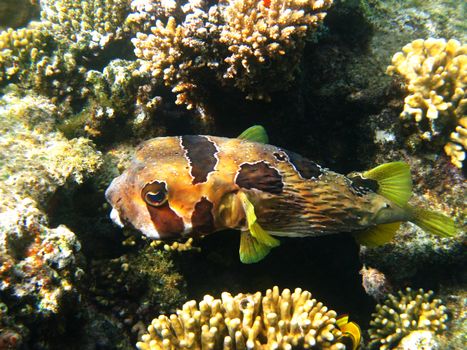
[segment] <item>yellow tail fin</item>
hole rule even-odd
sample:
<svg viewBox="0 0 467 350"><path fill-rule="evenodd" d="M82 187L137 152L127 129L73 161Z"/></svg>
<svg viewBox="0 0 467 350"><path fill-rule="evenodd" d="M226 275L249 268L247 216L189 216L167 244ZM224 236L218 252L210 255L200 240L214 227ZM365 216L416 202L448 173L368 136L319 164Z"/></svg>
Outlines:
<svg viewBox="0 0 467 350"><path fill-rule="evenodd" d="M457 233L457 229L455 224L453 220L445 215L440 213L424 209L407 206L408 210L411 212L412 216L411 222L412 222L424 230L432 234L443 237L449 237L453 236Z"/></svg>
<svg viewBox="0 0 467 350"><path fill-rule="evenodd" d="M402 207L407 204L408 201L412 194L412 183L410 169L409 165L403 162L390 162L392 163L383 164L365 172L362 175L366 178L377 181L379 187L377 193L396 203L398 206Z"/></svg>

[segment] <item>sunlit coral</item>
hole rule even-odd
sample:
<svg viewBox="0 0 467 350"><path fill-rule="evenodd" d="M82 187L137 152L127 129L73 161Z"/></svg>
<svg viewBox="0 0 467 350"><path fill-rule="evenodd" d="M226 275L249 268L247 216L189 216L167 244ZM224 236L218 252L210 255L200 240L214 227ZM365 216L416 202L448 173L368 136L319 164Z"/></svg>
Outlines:
<svg viewBox="0 0 467 350"><path fill-rule="evenodd" d="M432 291L425 292L421 289L417 291L407 288L405 292L399 291L397 296L391 294L383 304L378 304L370 325L369 333L370 339L369 345L371 349L378 349L383 350L399 348L402 349L412 349L413 344L422 344L433 346L436 341L434 337L447 329L447 324L448 319L447 310L440 299L434 299Z"/></svg>
<svg viewBox="0 0 467 350"><path fill-rule="evenodd" d="M0 129L2 133L0 140L0 226L0 290L3 295L14 296L16 305L30 305L30 311L42 316L58 312L64 296L76 293L73 283L75 273L78 269L76 258L80 250L80 245L74 233L64 226L49 229L47 216L42 210L59 187L74 183L82 183L87 177L98 169L101 163L101 157L90 141L83 138L69 140L54 129L58 108L46 98L33 95L21 98L11 93L4 96L0 101Z"/></svg>
<svg viewBox="0 0 467 350"><path fill-rule="evenodd" d="M152 321L147 334L142 336L142 341L137 343L137 347L142 350L157 349L254 349L290 349L294 347L302 348L337 349L347 349L342 341L342 334L336 324L336 313L315 300L311 298L311 294L298 288L292 293L287 288L280 293L278 286L266 291L264 296L259 292L252 294L239 294L234 296L224 291L220 300L206 294L201 302L190 301L184 304L182 309L169 316L162 315Z"/></svg>
<svg viewBox="0 0 467 350"><path fill-rule="evenodd" d="M313 0L309 1L291 0L284 1L274 0L268 2L249 0L229 0L210 6L208 2L193 0L181 7L169 1L163 2L163 11L157 7L158 1L134 0L132 7L136 11L128 18L144 30L149 26L147 21L155 21L150 29L152 33L139 33L133 40L136 56L142 60L141 71L151 71L154 76L160 78L177 93L177 103L186 104L188 108L202 105L206 86L214 77L220 85L237 88L249 98L268 99L271 92L286 89L293 80L296 67L300 60L306 37L320 23L331 4L331 0Z"/></svg>
<svg viewBox="0 0 467 350"><path fill-rule="evenodd" d="M406 88L409 94L405 99L405 103L401 118L410 124L417 126L421 139L430 141L443 134L449 134L458 123L456 131L451 134L451 141L446 145L445 150L455 165L461 168L465 155L465 120L467 105L466 89L467 85L467 46L454 39L448 40L431 38L426 40L418 39L404 46L401 52L396 53L392 59L392 63L387 70L389 75L397 74L403 77L406 83Z"/></svg>
<svg viewBox="0 0 467 350"><path fill-rule="evenodd" d="M129 9L129 0L85 0L81 1L67 0L40 0L42 11L41 18L52 32L53 31L56 40L63 40L67 42L75 48L82 50L93 50L97 48L102 49L110 42L122 37L124 29L122 25Z"/></svg>

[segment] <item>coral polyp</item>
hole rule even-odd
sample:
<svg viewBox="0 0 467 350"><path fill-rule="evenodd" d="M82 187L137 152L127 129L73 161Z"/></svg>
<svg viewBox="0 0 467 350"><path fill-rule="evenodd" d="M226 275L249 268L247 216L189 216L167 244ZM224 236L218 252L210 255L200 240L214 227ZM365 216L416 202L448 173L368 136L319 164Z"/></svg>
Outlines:
<svg viewBox="0 0 467 350"><path fill-rule="evenodd" d="M437 343L436 336L447 330L448 313L446 308L440 299L435 299L433 291L425 292L423 289L415 290L408 288L404 291L399 291L397 295L389 295L383 304L378 304L370 325L369 333L370 339L369 345L371 349L378 349L382 350L393 349L414 349L413 344L425 344L430 346L429 349Z"/></svg>

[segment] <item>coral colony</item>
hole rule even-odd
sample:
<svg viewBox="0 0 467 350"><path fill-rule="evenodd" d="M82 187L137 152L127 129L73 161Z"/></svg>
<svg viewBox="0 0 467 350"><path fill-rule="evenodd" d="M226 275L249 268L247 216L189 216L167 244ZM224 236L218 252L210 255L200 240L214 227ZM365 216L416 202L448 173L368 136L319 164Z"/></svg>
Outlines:
<svg viewBox="0 0 467 350"><path fill-rule="evenodd" d="M467 64L465 19L461 10L462 2L450 0L400 2L393 0L337 1L327 0L16 0L0 1L0 349L43 348L70 348L68 341L79 338L78 348L134 348L136 341L138 349L291 349L295 348L354 349L360 343L358 327L317 301L307 291L273 288L263 293L233 295L240 287L252 291L263 287L232 280L232 289L196 275L207 266L192 256L229 271L237 266L222 253L238 248L204 240L214 246L210 255L193 239L184 242L146 241L131 230L123 231L111 224L104 196L106 186L126 168L137 144L150 137L198 133L232 137L241 128L264 123L276 128L273 137L280 136L281 146L302 147L312 159L320 136L336 129L348 132L354 143L336 138L320 147L329 165L342 148L362 149L339 170L355 165L369 169L377 165L374 160L410 162L415 180L413 204L431 203L432 208L452 215L465 232L465 178L462 170L467 148L466 86ZM448 293L432 266L436 266L450 281L458 280L457 260L465 261L465 234L452 238L433 238L403 224L392 244L360 251L360 262L367 265L352 277L358 286L362 277L366 293L379 302L369 329L363 331L362 349L463 348L465 340L465 291L457 284ZM407 290L391 296L387 294L419 280L425 266L451 312L430 292ZM219 299L206 295L202 301L184 303L190 294L185 287L190 278L201 282L192 289L210 294L205 284L223 292ZM242 102L237 109L208 116L213 96L222 94L222 98ZM376 129L389 136L384 151L379 151L371 133ZM305 272L290 280L292 287L303 286L316 277ZM291 272L257 270L261 280L271 284L271 275ZM408 151L411 139L425 148ZM355 249L346 257L359 264ZM215 121L208 127L203 114ZM342 266L339 274L353 273ZM320 266L327 268L328 260L323 258ZM397 94L401 86L405 96Z"/></svg>

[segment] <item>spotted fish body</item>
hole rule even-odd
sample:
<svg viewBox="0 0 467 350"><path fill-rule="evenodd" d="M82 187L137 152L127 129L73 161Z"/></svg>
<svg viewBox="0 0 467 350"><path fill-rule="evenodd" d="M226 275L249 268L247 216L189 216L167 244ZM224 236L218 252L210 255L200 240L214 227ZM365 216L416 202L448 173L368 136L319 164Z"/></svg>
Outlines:
<svg viewBox="0 0 467 350"><path fill-rule="evenodd" d="M152 239L175 239L185 237L198 237L228 228L238 229L244 232L251 231L256 238L254 230L255 225L266 231L265 235L286 236L314 236L365 229L380 224L410 220L409 213L386 198L376 193L378 185L375 181L355 174L351 178L328 170L297 154L274 146L238 138L234 139L210 136L161 137L149 140L140 145L129 168L112 182L105 194L113 209L110 217L117 223L123 225L130 224ZM266 245L274 246L265 239Z"/></svg>

